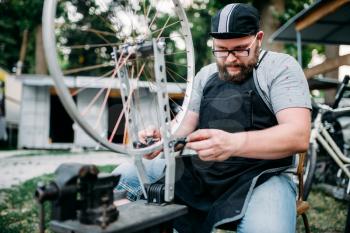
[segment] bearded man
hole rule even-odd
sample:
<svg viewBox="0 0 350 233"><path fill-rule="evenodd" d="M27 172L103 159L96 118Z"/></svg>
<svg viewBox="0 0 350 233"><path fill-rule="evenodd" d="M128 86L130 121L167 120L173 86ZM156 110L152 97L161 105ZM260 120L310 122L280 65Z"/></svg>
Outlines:
<svg viewBox="0 0 350 233"><path fill-rule="evenodd" d="M213 54L217 62L203 67L195 77L193 93L188 112L178 136L187 136L187 147L197 152L198 156L182 158L177 164L177 169L181 168L181 173L175 185L175 202L188 205L189 209L188 215L175 221L175 227L178 232L210 232L215 228L236 228L237 232L254 233L294 233L296 225L296 187L287 171L294 163L294 153L307 151L310 129L310 112L311 106L307 81L299 64L289 55L267 51L261 49L264 33L260 29L260 19L257 9L247 4L228 4L213 17L212 22ZM122 179L118 189L124 189L129 193L140 194L135 183L130 167L121 166L116 170L122 174ZM159 138L161 133L156 129L140 132L140 139L151 136ZM163 170L164 166L148 169L153 176ZM158 153L146 156L152 160Z"/></svg>

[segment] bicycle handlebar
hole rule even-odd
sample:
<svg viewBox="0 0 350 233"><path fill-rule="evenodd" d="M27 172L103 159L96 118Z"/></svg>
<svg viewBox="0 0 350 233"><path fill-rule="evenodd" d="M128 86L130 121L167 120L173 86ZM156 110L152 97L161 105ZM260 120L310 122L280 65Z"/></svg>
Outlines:
<svg viewBox="0 0 350 233"><path fill-rule="evenodd" d="M342 116L349 116L350 114L350 107L345 107L333 109L333 108L325 104L314 103L321 111L317 114L322 114L324 120L328 118L328 122L331 119L335 119Z"/></svg>
<svg viewBox="0 0 350 233"><path fill-rule="evenodd" d="M334 109L335 109L339 106L340 100L341 100L346 89L348 89L347 85L348 85L350 78L350 76L348 75L346 75L343 80L341 85L338 90L335 97L335 101L332 107Z"/></svg>

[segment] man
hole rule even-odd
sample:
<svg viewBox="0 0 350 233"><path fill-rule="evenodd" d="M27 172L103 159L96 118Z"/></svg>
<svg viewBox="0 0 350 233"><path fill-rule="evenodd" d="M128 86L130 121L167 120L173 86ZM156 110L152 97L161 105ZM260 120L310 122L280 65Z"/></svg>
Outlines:
<svg viewBox="0 0 350 233"><path fill-rule="evenodd" d="M293 154L307 150L310 131L310 112L311 106L307 83L301 68L293 58L285 54L262 51L261 46L264 34L259 28L259 15L256 9L249 5L239 3L227 5L214 16L212 21L213 53L216 59L216 64L211 64L201 69L195 78L193 94L186 119L178 136L188 135L187 147L196 151L198 156L183 158L176 168L181 167L183 172L176 183L175 189L176 201L188 205L190 212L185 218L181 218L175 222L175 228L180 232L210 232L215 228L237 228L237 232L257 232L261 233L294 232L296 223L295 186L285 171L293 165ZM129 174L123 177L120 186L132 193L135 187L128 186L133 179L129 169ZM141 140L147 136L160 137L159 130L151 129L140 133ZM154 178L164 167L160 166L149 170ZM146 156L152 160L158 153ZM122 167L118 170L125 174L126 168Z"/></svg>

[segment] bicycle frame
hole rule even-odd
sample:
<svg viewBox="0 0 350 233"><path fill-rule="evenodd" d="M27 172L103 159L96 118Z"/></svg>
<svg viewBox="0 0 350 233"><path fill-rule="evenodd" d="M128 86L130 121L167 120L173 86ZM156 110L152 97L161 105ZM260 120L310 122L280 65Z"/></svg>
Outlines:
<svg viewBox="0 0 350 233"><path fill-rule="evenodd" d="M339 167L347 176L350 180L350 171L348 167L350 166L350 158L346 157L336 143L332 138L327 129L329 129L330 125L327 125L327 122L322 122L322 115L327 111L332 111L330 107L329 109L324 108L319 111L316 117L314 122L314 126L311 132L311 136L310 141L311 145L316 145L316 141L319 142L336 163ZM341 108L337 111L345 111L350 108ZM347 193L350 193L350 181L347 188Z"/></svg>

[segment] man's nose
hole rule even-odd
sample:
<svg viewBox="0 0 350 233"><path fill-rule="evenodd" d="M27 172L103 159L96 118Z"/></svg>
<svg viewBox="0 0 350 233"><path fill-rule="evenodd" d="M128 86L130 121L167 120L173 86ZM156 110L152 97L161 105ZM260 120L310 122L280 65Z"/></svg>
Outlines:
<svg viewBox="0 0 350 233"><path fill-rule="evenodd" d="M231 62L238 60L237 59L237 58L234 54L233 52L230 52L227 58L226 57L226 61Z"/></svg>

